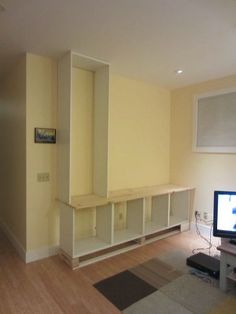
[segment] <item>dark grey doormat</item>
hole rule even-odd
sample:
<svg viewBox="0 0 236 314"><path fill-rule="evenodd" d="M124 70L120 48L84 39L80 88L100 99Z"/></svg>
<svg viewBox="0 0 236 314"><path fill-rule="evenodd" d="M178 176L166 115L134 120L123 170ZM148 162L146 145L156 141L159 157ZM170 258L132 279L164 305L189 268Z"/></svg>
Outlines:
<svg viewBox="0 0 236 314"><path fill-rule="evenodd" d="M94 284L94 287L108 299L112 303L121 311L136 302L152 293L156 291L157 289L143 280L132 273L127 270Z"/></svg>

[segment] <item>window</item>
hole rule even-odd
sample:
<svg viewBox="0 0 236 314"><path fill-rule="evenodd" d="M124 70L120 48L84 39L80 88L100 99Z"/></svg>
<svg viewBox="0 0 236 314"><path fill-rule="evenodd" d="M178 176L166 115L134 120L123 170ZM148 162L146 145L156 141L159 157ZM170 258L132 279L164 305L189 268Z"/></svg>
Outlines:
<svg viewBox="0 0 236 314"><path fill-rule="evenodd" d="M195 96L194 103L194 119L193 142L193 151L197 152L220 153L236 153L236 88L235 88Z"/></svg>

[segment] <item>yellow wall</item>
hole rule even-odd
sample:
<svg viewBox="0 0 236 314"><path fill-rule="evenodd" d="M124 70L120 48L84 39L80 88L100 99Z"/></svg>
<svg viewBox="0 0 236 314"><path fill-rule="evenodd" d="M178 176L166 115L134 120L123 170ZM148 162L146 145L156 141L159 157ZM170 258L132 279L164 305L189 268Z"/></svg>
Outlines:
<svg viewBox="0 0 236 314"><path fill-rule="evenodd" d="M0 184L1 219L13 237L17 239L18 243L24 250L26 247L26 91L25 93L26 85L26 73L25 69L26 61L25 57L22 57L12 70L1 83L0 102L0 143L1 147L0 160L1 169Z"/></svg>
<svg viewBox="0 0 236 314"><path fill-rule="evenodd" d="M77 68L72 68L72 101L71 122L72 126L71 137L71 166L72 170L71 185L71 195L91 194L93 191L93 117L94 111L93 100L94 77L93 72L84 70Z"/></svg>
<svg viewBox="0 0 236 314"><path fill-rule="evenodd" d="M56 128L57 110L57 64L55 60L30 54L27 54L27 119L26 123L27 129L27 250L31 250L44 247L50 246L58 243L58 214L55 200L56 194L56 145L52 144L34 144L34 127ZM47 172L50 174L50 182L37 182L37 174Z"/></svg>
<svg viewBox="0 0 236 314"><path fill-rule="evenodd" d="M202 211L212 211L213 189L225 189L236 190L236 154L205 154L192 152L192 102L194 94L235 86L236 82L236 76L229 77L199 84L171 91L171 101L169 91L147 83L118 76L112 75L110 89L109 156L109 190L127 188L166 183L170 181L177 184L196 186L195 209ZM57 180L56 175L57 145L39 144L34 144L34 127L57 127L57 64L55 60L34 55L28 53L14 68L12 72L6 77L1 85L0 104L0 141L2 149L0 154L1 172L0 186L1 208L0 214L2 219L23 247L28 251L55 245L59 242L57 205L55 201ZM84 123L84 133L88 124L92 123L92 108L91 103L84 119L75 123ZM41 172L48 172L50 176L50 182L37 182L37 174ZM93 230L94 219L89 226L84 226L79 237L88 233L87 229ZM90 133L89 138L89 150L88 164L91 164L90 153L92 138ZM91 173L86 173L87 178L92 177ZM84 86L91 86L91 78L89 78L90 83ZM91 217L95 216L91 209ZM91 185L87 185L88 191ZM117 222L116 228L120 227ZM83 156L84 160L88 157Z"/></svg>
<svg viewBox="0 0 236 314"><path fill-rule="evenodd" d="M171 158L170 167L170 181L178 184L191 185L196 187L195 206L195 210L206 211L212 213L213 203L213 191L217 189L223 189L236 190L236 154L218 154L196 153L192 153L192 134L193 114L192 110L193 106L193 95L205 92L217 90L235 86L236 84L236 75L224 78L206 82L180 89L174 90L171 95L171 149L170 154Z"/></svg>
<svg viewBox="0 0 236 314"><path fill-rule="evenodd" d="M160 184L171 182L183 185L191 185L196 187L195 210L212 212L213 194L214 189L225 189L236 190L236 154L209 154L192 152L192 109L193 95L201 93L236 86L236 75L175 90L171 92L151 84L118 76L112 74L110 88L109 157L109 190ZM34 144L34 127L57 127L57 64L55 60L34 55L27 53L1 83L0 104L0 141L2 149L0 154L1 170L0 190L1 204L0 217L27 251L53 246L59 242L57 205L55 201L57 180L56 175L57 145ZM83 134L87 134L89 140L77 147L77 156L89 164L86 174L82 173L81 177L86 177L85 189L75 190L75 194L85 193L91 189L92 167L92 118L93 114L92 97L93 76L90 72L76 73L73 73L78 81L83 77L84 82L83 89L88 88L88 93L80 94L79 97L90 97L89 105L83 115L79 112L73 123L79 126L84 125ZM94 219L85 223L78 236L82 236L93 230ZM37 174L41 172L49 172L50 182L37 182ZM83 150L83 145L87 145L87 156L79 156L79 150ZM75 101L79 93L73 95ZM91 209L91 217L95 216ZM119 211L124 214L122 207ZM87 130L88 125L91 133ZM117 222L116 228L120 227Z"/></svg>
<svg viewBox="0 0 236 314"><path fill-rule="evenodd" d="M57 128L57 64L55 60L27 53L23 63L16 67L6 84L6 92L11 95L11 101L8 100L7 109L1 100L1 108L4 113L1 119L1 127L5 127L12 136L6 139L2 138L1 143L7 148L1 156L1 163L7 163L5 171L11 171L9 178L6 173L0 185L5 193L3 218L27 251L53 246L59 242L58 227L58 216L57 205L55 201L57 180L56 175L57 151L57 145L39 144L34 144L34 127L41 127ZM111 80L110 98L109 161L109 190L167 183L169 178L170 94L168 90L143 82L112 75ZM84 124L84 135L88 125L92 124L93 111L90 98L90 104L81 121L81 112L79 112L78 119L74 123L79 125ZM91 165L92 147L92 134L87 133L89 140L88 156L81 157ZM48 172L50 176L50 182L37 182L37 173ZM83 190L75 190L75 194L84 193L90 190L89 178ZM93 77L87 77L87 73L83 73L90 83L84 83L91 90ZM92 165L87 174L81 173L82 177L92 178ZM83 145L88 145L86 141L77 149L82 151ZM87 232L86 225L81 236ZM77 97L76 92L72 97ZM93 93L88 93L86 97Z"/></svg>
<svg viewBox="0 0 236 314"><path fill-rule="evenodd" d="M168 183L169 179L169 148L170 106L170 93L168 90L140 81L133 80L118 76L113 75L111 78L110 99L109 150L109 190L119 189Z"/></svg>

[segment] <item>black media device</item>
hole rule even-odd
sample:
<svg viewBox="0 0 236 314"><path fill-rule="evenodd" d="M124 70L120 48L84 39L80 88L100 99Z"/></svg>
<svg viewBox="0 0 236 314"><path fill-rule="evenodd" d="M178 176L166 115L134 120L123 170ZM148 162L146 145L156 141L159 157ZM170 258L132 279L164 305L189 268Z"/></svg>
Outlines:
<svg viewBox="0 0 236 314"><path fill-rule="evenodd" d="M208 274L212 277L216 278L217 279L219 278L220 270L220 262L218 259L211 256L207 255L203 253L198 253L196 254L191 256L187 258L186 263L187 265L197 269L203 272Z"/></svg>

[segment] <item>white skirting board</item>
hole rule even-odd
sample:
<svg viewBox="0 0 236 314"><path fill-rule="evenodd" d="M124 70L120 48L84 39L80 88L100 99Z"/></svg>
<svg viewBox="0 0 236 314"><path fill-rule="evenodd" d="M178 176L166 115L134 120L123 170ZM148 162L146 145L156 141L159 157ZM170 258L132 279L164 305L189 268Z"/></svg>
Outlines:
<svg viewBox="0 0 236 314"><path fill-rule="evenodd" d="M221 238L215 237L213 235L213 227L212 229L210 225L208 225L198 223L198 228L202 236L207 237L205 238L210 239L210 232L211 234L213 243L217 246L221 244ZM196 227L195 222L191 222L190 226L190 230L194 232L196 232Z"/></svg>
<svg viewBox="0 0 236 314"><path fill-rule="evenodd" d="M25 261L27 263L29 263L35 261L52 256L57 255L59 250L59 245L55 246L49 247L44 247L39 249L28 251L26 252Z"/></svg>
<svg viewBox="0 0 236 314"><path fill-rule="evenodd" d="M203 224L198 223L198 228L202 235L205 236L210 236L210 234L211 226ZM196 231L196 227L195 222L191 222L190 229L192 231Z"/></svg>
<svg viewBox="0 0 236 314"><path fill-rule="evenodd" d="M13 246L16 250L21 258L25 263L29 263L35 261L52 256L58 254L59 249L59 245L54 246L50 247L44 247L39 249L28 251L25 250L25 249L16 237L9 228L7 224L5 223L0 219L0 228L4 233Z"/></svg>
<svg viewBox="0 0 236 314"><path fill-rule="evenodd" d="M18 253L23 260L25 261L26 251L25 249L19 241L14 234L10 229L7 224L0 219L0 227L2 231L3 231L6 236Z"/></svg>

